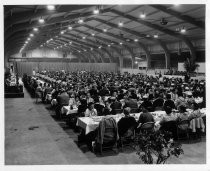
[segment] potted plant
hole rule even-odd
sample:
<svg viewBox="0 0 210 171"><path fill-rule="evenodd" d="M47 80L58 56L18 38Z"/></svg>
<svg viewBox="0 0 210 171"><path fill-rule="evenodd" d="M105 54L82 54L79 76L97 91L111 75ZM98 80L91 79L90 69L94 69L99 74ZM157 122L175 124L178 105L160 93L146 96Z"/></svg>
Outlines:
<svg viewBox="0 0 210 171"><path fill-rule="evenodd" d="M137 135L135 140L136 144L137 154L142 161L146 164L165 164L165 163L171 156L180 157L178 156L185 153L181 147L181 144L175 143L171 137L172 137L172 134L170 132L162 131L155 131L153 132L147 132L141 133Z"/></svg>
<svg viewBox="0 0 210 171"><path fill-rule="evenodd" d="M195 73L195 71L199 66L199 64L195 63L195 61L188 58L187 59L184 63L184 67L187 72L188 73L192 74L194 71Z"/></svg>

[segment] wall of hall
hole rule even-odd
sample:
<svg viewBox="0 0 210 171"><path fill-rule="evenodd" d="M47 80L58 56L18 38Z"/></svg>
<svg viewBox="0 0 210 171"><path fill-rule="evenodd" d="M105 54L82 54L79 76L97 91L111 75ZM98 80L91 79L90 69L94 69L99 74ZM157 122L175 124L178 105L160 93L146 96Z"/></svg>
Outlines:
<svg viewBox="0 0 210 171"><path fill-rule="evenodd" d="M34 70L37 71L41 71L45 70L50 71L57 71L64 70L69 72L80 71L88 71L107 72L116 72L118 71L118 67L116 63L81 63L63 62L49 62L51 61L45 62L30 62L26 61L28 62L14 62L15 73L18 73L19 76L23 76L23 74L32 75L32 71Z"/></svg>
<svg viewBox="0 0 210 171"><path fill-rule="evenodd" d="M178 42L167 44L167 46L170 52L170 62L171 68L174 68L179 69L178 67L178 63L183 62L187 59L185 58L189 58L191 57L189 49L185 43L180 41L181 42ZM148 49L150 51L151 57L151 68L156 69L164 69L166 65L165 62L165 55L163 49L158 45L151 45L153 46L149 46ZM200 69L198 69L199 72L203 72L204 71L202 67L205 63L205 39L199 39L201 40L192 41L193 44L195 48L196 54L196 62L198 63L202 63L202 65L200 65ZM130 53L128 56L124 55L123 62L123 68L131 68L131 60ZM140 48L135 48L137 49L133 49L135 56L140 58L145 55L145 52ZM142 62L146 62L146 58L145 60Z"/></svg>
<svg viewBox="0 0 210 171"><path fill-rule="evenodd" d="M10 57L15 58L20 58L24 56L24 57L31 58L44 58L42 57L49 58L63 58L64 54L67 56L64 58L75 58L77 57L69 53L67 53L67 54L63 52L62 51L54 50L47 48L40 48L32 50L26 52L20 53L15 54Z"/></svg>

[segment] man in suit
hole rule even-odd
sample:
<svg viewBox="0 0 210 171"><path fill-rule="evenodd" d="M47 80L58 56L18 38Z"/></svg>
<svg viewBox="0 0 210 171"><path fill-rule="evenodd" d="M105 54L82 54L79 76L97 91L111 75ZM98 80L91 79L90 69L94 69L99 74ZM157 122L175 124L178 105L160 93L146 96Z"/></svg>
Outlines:
<svg viewBox="0 0 210 171"><path fill-rule="evenodd" d="M125 103L124 108L129 107L132 109L137 109L138 107L137 101L133 99L130 98L130 97L127 97L126 101L125 99Z"/></svg>
<svg viewBox="0 0 210 171"><path fill-rule="evenodd" d="M121 109L122 109L122 104L118 101L116 97L112 97L114 101L113 102L110 106L111 107L114 114L116 114L116 110Z"/></svg>
<svg viewBox="0 0 210 171"><path fill-rule="evenodd" d="M68 106L70 98L69 97L69 96L64 88L61 89L61 94L57 96L57 100L56 115L59 116L60 115L60 111L63 106Z"/></svg>
<svg viewBox="0 0 210 171"><path fill-rule="evenodd" d="M127 107L124 109L124 113L125 117L121 118L118 123L118 128L119 136L123 136L128 130L128 129L132 127L135 128L137 124L135 118L128 115L130 114L130 109L131 108Z"/></svg>
<svg viewBox="0 0 210 171"><path fill-rule="evenodd" d="M99 103L99 99L97 96L94 100L95 104L94 103L94 108L97 110L98 116L101 116L103 112L104 106Z"/></svg>

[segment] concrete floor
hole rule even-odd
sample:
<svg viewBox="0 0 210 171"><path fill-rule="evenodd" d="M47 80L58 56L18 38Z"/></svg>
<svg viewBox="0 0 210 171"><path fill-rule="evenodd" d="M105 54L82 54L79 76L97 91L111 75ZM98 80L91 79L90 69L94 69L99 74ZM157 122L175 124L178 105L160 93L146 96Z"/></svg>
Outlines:
<svg viewBox="0 0 210 171"><path fill-rule="evenodd" d="M116 154L112 152L106 152L103 157L96 156L96 155L88 150L85 144L78 147L77 142L77 137L78 133L76 133L71 129L66 126L65 122L54 119L54 111L46 109L50 106L40 103L36 104L34 98L33 100L25 89L25 98L17 98L5 99L5 165L46 165L91 164L142 164L134 150L128 148L123 151ZM189 144L183 144L184 155L183 155L178 158L173 157L167 162L170 164L206 164L206 141L203 137L201 142L193 142Z"/></svg>

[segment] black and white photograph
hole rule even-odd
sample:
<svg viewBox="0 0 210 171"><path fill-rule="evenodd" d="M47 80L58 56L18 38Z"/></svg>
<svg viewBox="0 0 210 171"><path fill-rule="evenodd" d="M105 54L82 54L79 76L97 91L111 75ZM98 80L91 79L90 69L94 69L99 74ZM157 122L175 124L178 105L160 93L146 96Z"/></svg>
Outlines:
<svg viewBox="0 0 210 171"><path fill-rule="evenodd" d="M178 168L208 170L208 126L207 122L208 104L207 90L208 86L207 41L208 33L207 28L209 4L205 1L180 1L174 5L172 0L165 3L151 1L145 2L107 2L52 1L41 2L19 1L5 1L1 4L2 10L1 20L3 37L2 42L2 108L2 133L3 167L16 166L57 166L51 170L64 166L68 170L77 166L81 169L88 169L92 166L97 167L90 170L105 169L107 165L110 169L127 170L129 166L137 169L164 166Z"/></svg>

